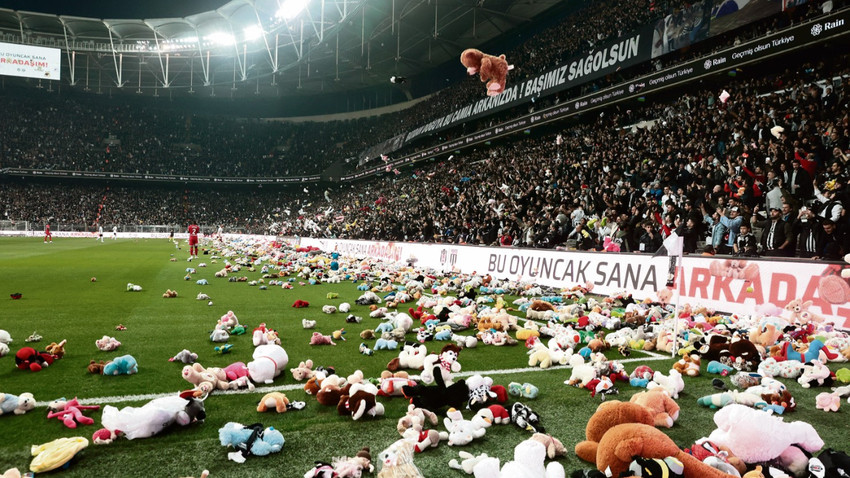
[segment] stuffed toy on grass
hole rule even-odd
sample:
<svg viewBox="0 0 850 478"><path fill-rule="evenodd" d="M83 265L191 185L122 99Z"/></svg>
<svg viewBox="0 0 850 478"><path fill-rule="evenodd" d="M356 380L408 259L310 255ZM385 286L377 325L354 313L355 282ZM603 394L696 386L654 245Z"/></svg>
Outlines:
<svg viewBox="0 0 850 478"><path fill-rule="evenodd" d="M444 382L441 374L438 370L434 370L433 373L435 380L435 386L427 386L421 383L414 386L402 386L404 396L410 400L410 403L419 408L425 408L432 411L436 411L451 407L459 408L463 406L467 403L469 396L469 388L464 380L460 380L447 387Z"/></svg>
<svg viewBox="0 0 850 478"><path fill-rule="evenodd" d="M377 475L377 478L423 478L423 476L413 462L413 452L414 446L409 440L401 439L392 444L378 455L378 462L381 468Z"/></svg>
<svg viewBox="0 0 850 478"><path fill-rule="evenodd" d="M801 421L787 422L778 417L742 405L732 404L717 411L714 415L714 420L718 428L709 435L708 439L722 446L728 447L733 454L747 463L758 463L776 459L785 467L797 473L805 468L807 461L805 452L814 453L821 449L824 443L812 425Z"/></svg>
<svg viewBox="0 0 850 478"><path fill-rule="evenodd" d="M191 353L188 349L184 349L168 360L171 362L179 361L185 364L194 364L198 357L197 353Z"/></svg>
<svg viewBox="0 0 850 478"><path fill-rule="evenodd" d="M504 54L499 56L494 56L486 54L476 49L469 48L463 51L460 58L461 63L467 68L467 74L472 75L479 74L482 82L486 82L487 92L487 96L496 96L500 94L505 90L507 75L510 68Z"/></svg>
<svg viewBox="0 0 850 478"><path fill-rule="evenodd" d="M35 372L39 371L53 363L56 357L44 351L39 352L31 347L23 347L15 353L15 363L17 368L23 370L27 370Z"/></svg>
<svg viewBox="0 0 850 478"><path fill-rule="evenodd" d="M442 380L447 386L452 384L453 374L461 371L461 364L457 361L460 349L456 344L448 344L443 347L439 354L430 354L425 357L423 363L423 370L420 376L423 383L430 384L435 382L435 375L438 371L442 376Z"/></svg>
<svg viewBox="0 0 850 478"><path fill-rule="evenodd" d="M123 355L115 358L104 366L103 375L117 375L126 374L128 375L138 373L138 365L135 358L131 355Z"/></svg>
<svg viewBox="0 0 850 478"><path fill-rule="evenodd" d="M96 410L101 409L99 405L86 406L80 405L78 399L65 400L64 397L60 399L55 400L48 405L48 413L47 418L58 418L69 428L76 428L78 423L82 425L91 425L95 421L91 418L83 415L82 410Z"/></svg>
<svg viewBox="0 0 850 478"><path fill-rule="evenodd" d="M291 374L296 381L308 380L314 376L315 372L313 369L313 361L309 359L299 363L298 367L290 369Z"/></svg>
<svg viewBox="0 0 850 478"><path fill-rule="evenodd" d="M192 398L184 398L178 395L173 395L152 400L140 407L125 407L120 410L110 405L104 407L101 420L104 428L112 432L121 431L127 439L147 438L156 435L173 424L185 426L195 422L203 422L206 416L203 401Z"/></svg>
<svg viewBox="0 0 850 478"><path fill-rule="evenodd" d="M5 393L0 393L0 416L9 414L22 415L35 408L36 401L31 393L27 392L16 395Z"/></svg>
<svg viewBox="0 0 850 478"><path fill-rule="evenodd" d="M243 464L248 456L264 456L282 451L285 441L283 435L273 427L263 428L263 425L258 423L246 426L233 422L227 422L219 431L219 440L222 445L228 447L234 447L236 451L228 453L228 459Z"/></svg>
<svg viewBox="0 0 850 478"><path fill-rule="evenodd" d="M444 421L444 425L448 432L448 446L463 446L471 443L474 439L483 437L486 432L486 428L482 425L472 421L464 419L460 411L450 408L447 412Z"/></svg>
<svg viewBox="0 0 850 478"><path fill-rule="evenodd" d="M260 400L257 407L257 411L261 413L273 409L278 413L286 413L290 408L290 402L286 395L280 392L270 392L263 396Z"/></svg>
<svg viewBox="0 0 850 478"><path fill-rule="evenodd" d="M678 418L680 409L679 405L673 400L665 390L661 389L655 389L644 392L637 393L631 397L630 403L634 403L645 407L653 413L654 421L654 426L659 427L671 428Z"/></svg>
<svg viewBox="0 0 850 478"><path fill-rule="evenodd" d="M278 376L285 368L288 364L288 353L279 345L271 344L257 346L252 354L253 360L247 364L250 379L255 383L272 384L274 378Z"/></svg>
<svg viewBox="0 0 850 478"><path fill-rule="evenodd" d="M333 337L329 335L324 335L318 332L313 332L310 340L309 345L335 345L337 344L333 341Z"/></svg>
<svg viewBox="0 0 850 478"><path fill-rule="evenodd" d="M61 438L39 445L33 445L31 448L31 453L34 458L30 465L30 470L35 473L42 473L62 467L68 463L78 452L87 447L89 443L87 439L83 437L69 437L65 438Z"/></svg>
<svg viewBox="0 0 850 478"><path fill-rule="evenodd" d="M376 417L384 415L384 407L382 403L376 401L378 390L376 386L368 382L362 382L351 385L346 394L341 395L337 406L338 414L345 416L350 416L354 421L364 417Z"/></svg>
<svg viewBox="0 0 850 478"><path fill-rule="evenodd" d="M562 478L566 475L563 466L557 462L551 462L547 465L545 464L546 454L546 447L538 441L530 439L518 444L514 450L514 459L502 465L500 470L498 458L488 457L481 460L473 466L473 474L477 477L494 477L539 478Z"/></svg>
<svg viewBox="0 0 850 478"><path fill-rule="evenodd" d="M104 351L111 351L116 349L122 344L118 340L112 337L105 335L100 339L96 340L96 346L99 350Z"/></svg>

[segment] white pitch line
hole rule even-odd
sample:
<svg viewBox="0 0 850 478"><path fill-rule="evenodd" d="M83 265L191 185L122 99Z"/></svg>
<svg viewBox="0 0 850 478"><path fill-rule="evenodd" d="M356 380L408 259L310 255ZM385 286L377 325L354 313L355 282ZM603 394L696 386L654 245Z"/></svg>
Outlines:
<svg viewBox="0 0 850 478"><path fill-rule="evenodd" d="M94 405L141 401L148 401L159 398L174 396L175 392L169 393L125 395L106 397L97 397L78 399L81 405ZM477 374L486 375L508 375L512 374L544 372L556 370L567 370L573 368L568 365L563 366L555 365L546 369L535 367L474 371L463 371L452 375L459 377L467 377ZM277 391L289 391L303 389L304 383L297 383L285 385L256 387L253 391L246 389L235 390L217 391L212 395L264 394ZM644 351L642 351L651 357L618 360L623 363L657 361L673 358L665 355ZM36 402L37 407L47 406L50 402ZM411 375L412 379L417 380L421 377L417 375Z"/></svg>

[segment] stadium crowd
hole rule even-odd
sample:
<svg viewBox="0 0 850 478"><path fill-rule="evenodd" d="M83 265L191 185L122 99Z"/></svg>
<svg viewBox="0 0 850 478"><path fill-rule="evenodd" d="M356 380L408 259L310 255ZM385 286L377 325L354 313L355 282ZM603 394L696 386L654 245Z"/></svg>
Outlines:
<svg viewBox="0 0 850 478"><path fill-rule="evenodd" d="M18 121L0 123L0 166L41 169L209 176L296 176L322 173L332 163L353 157L377 143L413 129L481 97L481 87L475 78L458 85L444 89L416 107L392 114L346 121L295 123L240 120L221 116L212 117L153 106L142 106L107 100L82 101L70 96L4 96L4 102L10 110L19 111ZM515 67L510 80L516 82L562 63L567 59L671 14L695 7L685 0L605 0L581 9L565 20L539 33L507 52ZM749 34L761 33L791 19L801 19L817 14L827 1L839 9L847 0L817 0L797 7L790 13L745 29ZM647 63L632 73L623 72L586 85L582 89L597 88L653 67ZM740 31L725 42L740 41ZM436 135L427 141L438 142L442 137ZM710 10L712 0L706 0L704 8ZM558 100L554 97L545 100L550 103ZM516 116L516 110L504 113ZM610 16L611 11L624 13ZM423 147L421 142L410 147Z"/></svg>
<svg viewBox="0 0 850 478"><path fill-rule="evenodd" d="M709 252L837 259L850 250L848 243L848 187L847 162L850 157L850 86L847 54L828 63L804 64L795 69L744 81L729 78L724 87L732 94L724 103L714 89L681 94L677 99L632 109L611 108L590 120L536 137L522 136L408 171L323 190L314 186L300 190L187 190L86 186L60 187L12 182L0 190L0 200L10 220L40 221L53 216L55 222L93 221L95 205L103 223L186 224L189 220L234 230L300 235L552 248L604 249L611 241L624 251L654 252L672 230L685 238L685 252L704 252L696 247L703 240ZM759 241L749 235L755 227Z"/></svg>

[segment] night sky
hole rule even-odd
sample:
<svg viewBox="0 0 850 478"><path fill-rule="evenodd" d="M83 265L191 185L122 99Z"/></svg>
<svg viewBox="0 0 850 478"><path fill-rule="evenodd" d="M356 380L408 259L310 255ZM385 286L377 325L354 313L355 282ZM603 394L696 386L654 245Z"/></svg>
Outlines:
<svg viewBox="0 0 850 478"><path fill-rule="evenodd" d="M139 19L184 17L205 11L214 10L226 4L229 0L57 0L0 0L0 8L46 13L103 19Z"/></svg>

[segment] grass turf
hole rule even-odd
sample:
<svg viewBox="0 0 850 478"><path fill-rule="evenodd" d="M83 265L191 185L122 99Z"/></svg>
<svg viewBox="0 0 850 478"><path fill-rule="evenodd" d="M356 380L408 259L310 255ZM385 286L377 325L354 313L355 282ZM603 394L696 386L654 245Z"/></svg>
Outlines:
<svg viewBox="0 0 850 478"><path fill-rule="evenodd" d="M212 277L222 264L211 264L207 255L189 264L185 244L179 251L167 240L125 239L100 243L90 239L57 239L51 245L34 238L0 238L0 294L0 327L12 334L12 355L33 330L45 337L35 348L67 338L66 356L38 374L17 370L11 355L0 359L0 392L20 394L29 390L42 403L62 396L82 399L168 393L190 388L180 375L181 364L166 361L184 347L199 354L202 365L222 367L237 361L250 362L253 349L249 335L232 337L233 353L217 355L208 337L218 318L231 309L249 328L263 322L279 330L292 367L309 357L318 365L334 365L343 377L360 368L367 377L377 376L396 351L377 351L371 357L358 354L360 330L375 327L380 321L368 317L368 307L353 305L359 293L352 283L265 290ZM136 440L121 439L108 446L91 446L81 452L62 476L163 476L196 475L206 467L216 476L272 476L299 477L318 460L330 461L333 456L352 455L363 446L370 446L374 455L397 439L395 423L407 406L405 399L382 400L387 408L385 418L355 422L323 407L299 389L285 391L290 399L307 401L307 409L283 414L255 412L259 394L217 394L206 400L207 419L203 424L174 428L152 438ZM548 432L559 438L570 449L584 437L584 426L600 401L584 390L563 385L570 369L506 372L528 366L524 348L480 346L459 355L464 371L491 371L496 383L531 382L542 390L538 399L522 400L540 414ZM11 467L29 469L29 446L68 436L90 436L100 425L100 411L88 412L97 424L70 430L56 420L47 420L43 405L24 416L0 416L0 472ZM260 422L283 431L286 442L283 452L267 457L255 457L240 465L226 460L227 450L218 443L218 429L230 420L245 424ZM712 411L695 405L697 398L714 392L706 376L686 380L686 387L678 402L683 409L677 426L665 431L682 448L713 431ZM811 422L829 447L848 450L850 441L845 432L847 406L834 415L814 409L814 397L824 389L804 389L792 382L789 387L799 406L789 419ZM514 446L529 435L513 425L491 427L484 438L463 449L474 454L484 452L505 460L512 458ZM139 361L138 375L107 377L87 374L88 361L106 359L129 353ZM414 458L426 477L463 475L445 466L460 450L442 445ZM317 330L326 334L345 326L348 340L335 346L308 346L310 332L301 328L301 318L317 319ZM362 324L344 323L345 314L323 315L321 305L351 302L352 312L365 318ZM105 334L117 337L123 344L116 352L100 352L93 342ZM592 467L571 455L561 460L568 471ZM673 360L650 362L652 369L667 371ZM118 407L142 405L148 398L111 403ZM620 384L621 401L640 390ZM287 372L275 381L275 386L296 384ZM181 293L177 299L162 299L161 294L169 287ZM198 291L211 295L214 306L194 299ZM290 308L297 298L312 303L308 309ZM126 292L127 282L143 285L143 292ZM184 280L187 266L197 270L189 282ZM339 292L340 298L326 301L326 292ZM260 272L242 271L250 279L260 278ZM19 301L6 298L15 291L24 295ZM207 287L194 284L200 277L209 280ZM121 333L114 329L120 322L128 327ZM438 350L442 343L431 343L428 350Z"/></svg>

